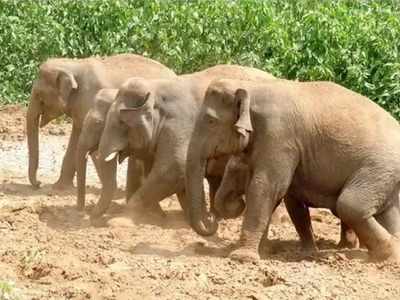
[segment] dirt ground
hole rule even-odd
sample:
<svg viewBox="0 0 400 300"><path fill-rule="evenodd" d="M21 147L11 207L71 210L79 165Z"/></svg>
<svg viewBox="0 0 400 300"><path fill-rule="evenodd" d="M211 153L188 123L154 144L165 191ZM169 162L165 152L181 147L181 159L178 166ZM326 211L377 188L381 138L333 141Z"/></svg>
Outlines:
<svg viewBox="0 0 400 300"><path fill-rule="evenodd" d="M110 211L99 224L92 225L88 215L99 194L98 180L91 165L89 172L88 208L83 214L75 210L75 189L58 192L51 190L51 183L56 182L71 125L64 123L52 123L41 131L39 177L43 184L40 190L32 190L27 178L28 163L24 125L24 109L17 106L0 107L0 299L218 299L400 299L400 267L396 264L369 262L365 250L337 250L335 246L339 238L339 221L326 210L313 210L311 215L320 253L311 256L301 251L297 236L287 216L282 217L280 224L271 225L269 240L262 248L262 260L256 264L242 264L227 259L225 247L238 239L241 219L226 221L221 224L217 236L206 239L197 235L188 227L174 197L163 201L162 205L168 214L164 220L152 220L144 216L123 217L123 198L115 200ZM120 196L124 185L126 166L122 165L119 171Z"/></svg>

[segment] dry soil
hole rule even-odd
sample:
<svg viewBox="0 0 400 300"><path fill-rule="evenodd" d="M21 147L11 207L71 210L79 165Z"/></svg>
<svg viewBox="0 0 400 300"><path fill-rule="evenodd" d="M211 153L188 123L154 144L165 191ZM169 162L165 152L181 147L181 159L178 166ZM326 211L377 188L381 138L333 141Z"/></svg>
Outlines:
<svg viewBox="0 0 400 300"><path fill-rule="evenodd" d="M287 216L283 216L280 223L271 225L269 241L262 246L262 260L255 264L243 264L232 261L227 257L226 247L238 239L242 219L225 221L221 224L217 236L205 239L195 234L186 223L175 197L163 201L162 205L168 216L164 219L152 219L142 215L124 216L124 201L121 197L113 202L111 210L100 223L93 225L89 219L89 213L99 194L99 183L91 165L89 172L88 206L85 212L78 212L75 208L75 189L61 192L53 191L50 185L56 181L67 142L71 126L66 122L53 123L41 130L39 178L43 183L40 189L34 191L27 180L27 169L28 165L24 117L25 109L18 106L0 107L0 297L4 286L12 288L10 298L23 299L370 299L400 299L400 268L397 264L369 262L365 249L337 250L335 246L339 238L339 221L326 210L312 210L312 217L319 253L312 256L302 252L295 231ZM123 191L125 166L119 168L120 197Z"/></svg>

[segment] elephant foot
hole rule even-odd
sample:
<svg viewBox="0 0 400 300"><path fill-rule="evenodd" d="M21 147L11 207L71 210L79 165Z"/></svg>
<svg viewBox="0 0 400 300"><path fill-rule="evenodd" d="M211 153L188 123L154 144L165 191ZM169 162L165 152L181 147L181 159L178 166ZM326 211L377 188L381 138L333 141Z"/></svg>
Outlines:
<svg viewBox="0 0 400 300"><path fill-rule="evenodd" d="M79 212L83 212L85 208L85 204L79 203L78 203L76 207L76 208Z"/></svg>
<svg viewBox="0 0 400 300"><path fill-rule="evenodd" d="M337 249L346 249L344 248L351 249L356 249L360 247L357 236L355 239L341 239L337 245L336 246Z"/></svg>
<svg viewBox="0 0 400 300"><path fill-rule="evenodd" d="M240 248L230 253L229 258L232 260L237 261L243 263L254 263L260 260L260 257L257 250L255 249Z"/></svg>
<svg viewBox="0 0 400 300"><path fill-rule="evenodd" d="M162 219L166 217L165 213L158 202L156 203L147 204L142 202L136 201L132 201L131 199L127 205L129 210L135 214L139 214L141 216L145 216L151 218L156 218L154 219L162 218Z"/></svg>
<svg viewBox="0 0 400 300"><path fill-rule="evenodd" d="M74 187L73 183L74 182L70 181L59 180L52 185L52 189L55 190L62 191L70 189Z"/></svg>
<svg viewBox="0 0 400 300"><path fill-rule="evenodd" d="M144 206L144 210L145 209L148 216L151 216L157 218L166 218L166 214L162 209L159 204L158 202L156 205L146 206Z"/></svg>
<svg viewBox="0 0 400 300"><path fill-rule="evenodd" d="M92 210L90 214L90 218L93 219L98 219L98 218L102 217L107 210L107 208L103 208L96 206L92 209Z"/></svg>
<svg viewBox="0 0 400 300"><path fill-rule="evenodd" d="M305 254L309 255L313 255L317 253L318 253L319 250L314 241L310 242L304 243L302 243L302 250Z"/></svg>
<svg viewBox="0 0 400 300"><path fill-rule="evenodd" d="M41 181L37 181L37 180L32 183L31 184L33 190L36 190L40 189L41 183Z"/></svg>
<svg viewBox="0 0 400 300"><path fill-rule="evenodd" d="M349 249L354 249L359 247L359 241L357 236L355 232L352 230L348 228L347 230L343 230L342 228L341 236L340 240L337 246L338 249L348 248Z"/></svg>
<svg viewBox="0 0 400 300"><path fill-rule="evenodd" d="M392 238L383 242L376 246L374 250L369 250L369 254L370 260L375 261L379 261L386 260L392 262L400 262L400 241L398 238L392 237Z"/></svg>

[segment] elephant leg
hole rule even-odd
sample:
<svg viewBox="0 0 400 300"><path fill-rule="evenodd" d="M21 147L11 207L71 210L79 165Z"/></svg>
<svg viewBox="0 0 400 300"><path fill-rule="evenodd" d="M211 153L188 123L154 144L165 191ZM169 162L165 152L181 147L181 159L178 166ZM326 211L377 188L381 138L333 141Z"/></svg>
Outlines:
<svg viewBox="0 0 400 300"><path fill-rule="evenodd" d="M400 238L400 212L399 207L397 203L393 204L395 205L392 205L386 209L381 213L375 216L376 220L391 234L397 237L398 238ZM396 202L398 202L398 199L395 199Z"/></svg>
<svg viewBox="0 0 400 300"><path fill-rule="evenodd" d="M100 164L97 158L96 158L94 154L91 154L91 159L95 168L97 174L100 181L102 181L102 177Z"/></svg>
<svg viewBox="0 0 400 300"><path fill-rule="evenodd" d="M155 164L143 183L133 195L131 196L127 205L131 208L138 209L138 204L148 212L157 215L165 216L165 214L160 206L159 202L175 193L179 188L183 189L184 185L183 179L180 179L177 169L173 167L169 168L161 169Z"/></svg>
<svg viewBox="0 0 400 300"><path fill-rule="evenodd" d="M71 134L67 148L66 153L63 159L61 171L59 178L56 183L53 184L53 188L58 190L62 190L73 186L73 180L75 173L76 168L75 167L75 162L76 152L80 131L77 127L73 125Z"/></svg>
<svg viewBox="0 0 400 300"><path fill-rule="evenodd" d="M350 249L354 249L359 247L359 241L357 236L355 232L348 226L342 221L341 220L340 229L340 240L337 246L338 249L342 249L346 248Z"/></svg>
<svg viewBox="0 0 400 300"><path fill-rule="evenodd" d="M142 161L136 159L132 156L129 156L126 183L126 202L128 202L129 198L135 193L142 184L144 180L144 166Z"/></svg>
<svg viewBox="0 0 400 300"><path fill-rule="evenodd" d="M238 244L239 248L232 252L230 255L231 259L242 261L253 261L259 259L258 248L265 231L268 229L272 214L277 204L286 194L297 163L292 159L296 157L287 156L287 151L282 151L275 146L275 151L264 152L260 157L251 158L258 162L251 177L246 194L246 199L247 209L244 215L241 236ZM274 149L272 145L270 149Z"/></svg>
<svg viewBox="0 0 400 300"><path fill-rule="evenodd" d="M390 180L379 180L371 174L380 174L379 169L375 166L374 170L362 170L354 179L354 183L350 182L342 191L338 199L336 207L337 212L341 219L354 230L359 238L366 246L371 257L381 260L386 259L400 261L400 242L383 226L374 217L385 202L389 200L394 191L398 194L398 189L394 189L395 184Z"/></svg>
<svg viewBox="0 0 400 300"><path fill-rule="evenodd" d="M357 236L353 229L352 229L346 224L341 220L340 229L340 240L336 247L339 249L343 249L345 248L352 249L359 248L360 246L360 241L359 241ZM337 215L336 209L332 209L331 211L333 215L334 215L339 218L338 213Z"/></svg>
<svg viewBox="0 0 400 300"><path fill-rule="evenodd" d="M291 219L300 238L303 249L308 252L314 252L318 250L314 238L309 209L301 200L295 197L291 196L285 198L284 201L286 208Z"/></svg>

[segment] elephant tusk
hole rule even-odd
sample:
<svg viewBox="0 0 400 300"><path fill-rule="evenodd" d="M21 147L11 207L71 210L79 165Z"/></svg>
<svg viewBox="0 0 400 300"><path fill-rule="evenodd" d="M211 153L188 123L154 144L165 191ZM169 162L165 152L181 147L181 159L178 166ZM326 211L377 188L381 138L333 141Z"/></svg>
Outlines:
<svg viewBox="0 0 400 300"><path fill-rule="evenodd" d="M106 162L108 162L112 160L117 156L118 152L116 151L108 155L105 159Z"/></svg>

